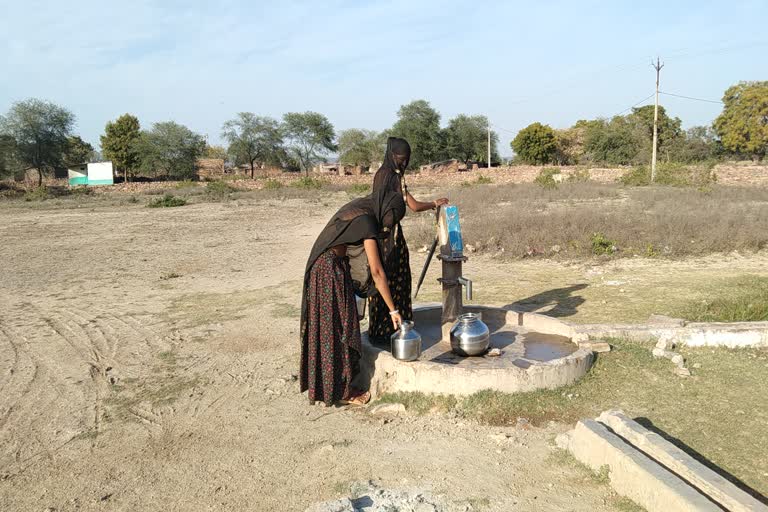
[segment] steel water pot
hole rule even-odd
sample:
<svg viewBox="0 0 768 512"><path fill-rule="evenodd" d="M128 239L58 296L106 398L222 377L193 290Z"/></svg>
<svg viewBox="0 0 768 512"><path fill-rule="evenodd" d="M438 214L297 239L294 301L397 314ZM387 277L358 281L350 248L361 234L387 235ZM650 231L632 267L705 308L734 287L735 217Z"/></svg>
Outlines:
<svg viewBox="0 0 768 512"><path fill-rule="evenodd" d="M403 321L399 329L392 334L391 339L391 353L396 359L404 361L413 361L419 358L422 348L422 339L419 333L413 328L414 324L412 321Z"/></svg>
<svg viewBox="0 0 768 512"><path fill-rule="evenodd" d="M456 322L450 331L450 339L452 351L457 354L463 356L476 356L484 354L488 350L490 343L490 332L488 326L482 322L480 314L474 313L466 313L459 316Z"/></svg>

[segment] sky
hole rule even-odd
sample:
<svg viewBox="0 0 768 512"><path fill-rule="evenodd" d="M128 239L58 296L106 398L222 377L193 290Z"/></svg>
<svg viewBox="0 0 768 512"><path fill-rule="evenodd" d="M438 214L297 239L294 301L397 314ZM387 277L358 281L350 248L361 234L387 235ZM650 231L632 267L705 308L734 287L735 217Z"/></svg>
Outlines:
<svg viewBox="0 0 768 512"><path fill-rule="evenodd" d="M97 147L106 122L128 112L137 116L144 127L171 119L207 136L209 143L221 143L221 125L241 110L279 118L286 112L311 110L326 114L338 131L349 128L384 129L395 123L398 107L415 99L427 99L441 114L443 124L458 113L487 115L500 137L502 155L512 154L508 144L518 130L536 121L563 129L578 120L616 115L654 93L655 74L650 61L659 56L665 65L661 72L661 91L717 102L727 87L743 80L768 80L768 0L694 1L575 1L343 0L333 1L189 0L110 2L102 0L38 1L0 0L0 112L6 112L13 102L36 96L69 108L77 117L76 132ZM722 105L662 95L661 102L670 114L681 118L685 127L712 123Z"/></svg>

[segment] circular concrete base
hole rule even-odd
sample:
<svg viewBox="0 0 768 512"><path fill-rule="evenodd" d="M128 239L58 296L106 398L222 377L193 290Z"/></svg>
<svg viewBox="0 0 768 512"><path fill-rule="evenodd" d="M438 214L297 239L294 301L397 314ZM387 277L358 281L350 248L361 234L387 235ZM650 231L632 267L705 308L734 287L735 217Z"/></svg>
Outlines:
<svg viewBox="0 0 768 512"><path fill-rule="evenodd" d="M417 361L408 362L393 359L388 347L373 346L368 339L367 332L363 332L362 378L370 382L371 393L375 396L388 392L418 392L442 394L465 395L488 389L511 393L554 388L572 383L587 373L593 362L592 350L581 348L571 340L573 327L554 318L536 314L516 312L501 308L478 306L465 306L464 311L480 313L491 332L491 347L501 349L501 356L460 357L451 352L450 344L442 339L440 320L441 306L430 305L414 308L415 329L421 334L423 353Z"/></svg>

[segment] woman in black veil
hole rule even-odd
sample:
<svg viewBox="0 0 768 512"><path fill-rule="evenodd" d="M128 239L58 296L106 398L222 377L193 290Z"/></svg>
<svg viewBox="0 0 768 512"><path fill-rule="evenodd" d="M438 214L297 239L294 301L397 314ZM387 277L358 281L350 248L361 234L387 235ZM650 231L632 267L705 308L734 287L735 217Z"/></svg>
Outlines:
<svg viewBox="0 0 768 512"><path fill-rule="evenodd" d="M410 159L411 149L407 141L401 138L389 137L383 163L375 175L372 190L372 197L382 197L387 193L394 191L402 196L409 209L415 212L419 212L437 208L448 203L448 198L441 198L431 202L422 202L417 200L408 192L404 176ZM413 320L411 294L411 275L408 248L399 221L386 234L380 245L381 258L395 305L404 320ZM372 343L383 344L388 343L394 330L389 319L389 306L379 297L370 297L369 302L369 336Z"/></svg>
<svg viewBox="0 0 768 512"><path fill-rule="evenodd" d="M306 267L303 291L300 335L301 339L300 385L301 392L307 391L310 402L365 404L370 398L370 393L353 390L352 382L359 370L361 342L355 295L368 296L376 295L387 310L387 315L392 329L397 329L403 320L394 303L380 257L380 244L405 214L405 201L397 191L382 189L364 198L357 199L345 205L334 215L320 234L313 247Z"/></svg>

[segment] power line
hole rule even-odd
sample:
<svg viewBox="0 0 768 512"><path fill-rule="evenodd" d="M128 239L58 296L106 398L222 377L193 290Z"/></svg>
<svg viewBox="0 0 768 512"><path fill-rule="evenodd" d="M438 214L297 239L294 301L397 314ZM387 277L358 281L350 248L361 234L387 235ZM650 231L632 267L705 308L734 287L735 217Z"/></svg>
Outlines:
<svg viewBox="0 0 768 512"><path fill-rule="evenodd" d="M620 115L631 110L637 106L654 97L656 93L653 93L648 96L637 102L631 106L617 113L610 117L615 117Z"/></svg>
<svg viewBox="0 0 768 512"><path fill-rule="evenodd" d="M723 102L718 100L713 100L698 98L687 96L660 91L660 94L665 94L663 95L669 96L686 99L703 102L718 104L723 104Z"/></svg>

